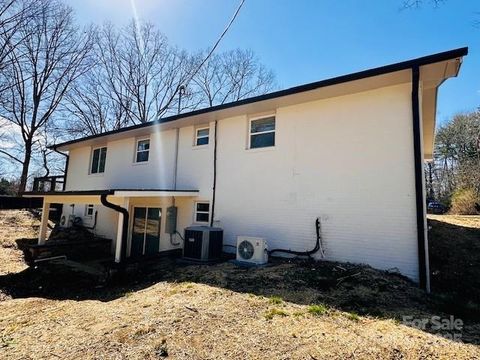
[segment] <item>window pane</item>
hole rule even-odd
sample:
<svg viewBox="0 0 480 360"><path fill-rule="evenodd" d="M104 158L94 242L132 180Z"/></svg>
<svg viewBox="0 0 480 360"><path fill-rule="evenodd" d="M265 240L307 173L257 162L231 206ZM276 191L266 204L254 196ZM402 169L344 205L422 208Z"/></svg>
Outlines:
<svg viewBox="0 0 480 360"><path fill-rule="evenodd" d="M268 118L260 119L252 121L251 124L251 133L261 132L266 131L270 131L275 130L275 117L270 117Z"/></svg>
<svg viewBox="0 0 480 360"><path fill-rule="evenodd" d="M197 130L197 137L208 136L209 134L209 129L201 129Z"/></svg>
<svg viewBox="0 0 480 360"><path fill-rule="evenodd" d="M208 212L209 210L209 203L197 203L196 205L197 207L197 211L199 211Z"/></svg>
<svg viewBox="0 0 480 360"><path fill-rule="evenodd" d="M257 135L252 135L251 138L251 144L250 148L258 148L274 146L275 144L275 134L273 131L272 133L268 133Z"/></svg>
<svg viewBox="0 0 480 360"><path fill-rule="evenodd" d="M105 170L105 166L106 158L107 148L105 147L100 149L100 156L99 167L98 171L99 173L103 173Z"/></svg>
<svg viewBox="0 0 480 360"><path fill-rule="evenodd" d="M143 141L138 141L137 146L137 151L142 151L149 150L149 146L150 142L149 140L141 140Z"/></svg>
<svg viewBox="0 0 480 360"><path fill-rule="evenodd" d="M158 237L160 233L161 213L161 209L157 208L148 208L147 215L147 221L146 228L147 236L156 236Z"/></svg>
<svg viewBox="0 0 480 360"><path fill-rule="evenodd" d="M134 216L133 232L137 234L141 234L143 235L145 230L145 226L146 208L135 207L133 216Z"/></svg>
<svg viewBox="0 0 480 360"><path fill-rule="evenodd" d="M136 158L136 162L144 162L148 161L149 155L149 151L140 151L142 152L137 152Z"/></svg>
<svg viewBox="0 0 480 360"><path fill-rule="evenodd" d="M209 137L207 136L208 137L197 138L196 145L198 146L203 145L207 145L209 142Z"/></svg>
<svg viewBox="0 0 480 360"><path fill-rule="evenodd" d="M91 173L97 173L98 171L98 165L99 161L100 149L95 149L93 152L91 168Z"/></svg>
<svg viewBox="0 0 480 360"><path fill-rule="evenodd" d="M209 220L209 214L207 213L197 213L196 216L196 222L208 222Z"/></svg>
<svg viewBox="0 0 480 360"><path fill-rule="evenodd" d="M94 211L94 206L90 204L84 206L87 208L85 210L85 216L92 216Z"/></svg>

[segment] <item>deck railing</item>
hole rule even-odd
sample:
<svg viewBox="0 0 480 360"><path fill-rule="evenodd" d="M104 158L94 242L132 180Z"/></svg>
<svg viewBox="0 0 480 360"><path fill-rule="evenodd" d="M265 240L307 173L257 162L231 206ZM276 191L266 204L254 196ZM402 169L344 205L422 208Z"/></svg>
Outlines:
<svg viewBox="0 0 480 360"><path fill-rule="evenodd" d="M50 192L59 191L63 191L65 187L65 175L55 175L57 176L35 177L33 183L33 191Z"/></svg>

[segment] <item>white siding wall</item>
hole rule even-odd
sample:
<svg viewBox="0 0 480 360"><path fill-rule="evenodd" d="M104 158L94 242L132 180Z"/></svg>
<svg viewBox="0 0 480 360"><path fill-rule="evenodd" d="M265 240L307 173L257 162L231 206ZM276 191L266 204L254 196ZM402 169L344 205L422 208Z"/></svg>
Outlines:
<svg viewBox="0 0 480 360"><path fill-rule="evenodd" d="M313 248L315 241L314 219L320 216L327 259L365 263L381 269L397 268L412 279L418 280L418 272L411 104L410 84L405 84L356 94L276 109L276 147L271 149L247 150L248 116L225 119L218 121L218 156L216 223L225 229L225 243L235 244L236 235L266 236L270 248L280 247L301 250ZM108 143L106 169L104 175L88 175L91 147L71 150L66 190L117 188L172 188L175 136L175 129L152 135L149 164L133 165L135 138ZM212 195L213 169L213 123L210 123L210 145L200 148L193 147L194 127L180 128L179 143L177 189L200 189L199 199L210 200ZM179 230L193 222L193 199L176 199L179 210ZM116 220L110 225L116 233Z"/></svg>

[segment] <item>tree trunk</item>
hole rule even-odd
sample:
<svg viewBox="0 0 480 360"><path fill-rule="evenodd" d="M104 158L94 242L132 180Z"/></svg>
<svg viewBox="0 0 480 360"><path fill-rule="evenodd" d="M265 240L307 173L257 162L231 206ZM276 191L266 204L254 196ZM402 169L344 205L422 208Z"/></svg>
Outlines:
<svg viewBox="0 0 480 360"><path fill-rule="evenodd" d="M32 144L32 140L28 139L25 144L25 152L23 164L22 169L22 173L20 178L19 193L21 193L25 191L27 183L28 177L29 166L31 158Z"/></svg>
<svg viewBox="0 0 480 360"><path fill-rule="evenodd" d="M429 192L429 196L432 200L436 197L435 196L433 181L433 162L429 162L428 165L428 176Z"/></svg>

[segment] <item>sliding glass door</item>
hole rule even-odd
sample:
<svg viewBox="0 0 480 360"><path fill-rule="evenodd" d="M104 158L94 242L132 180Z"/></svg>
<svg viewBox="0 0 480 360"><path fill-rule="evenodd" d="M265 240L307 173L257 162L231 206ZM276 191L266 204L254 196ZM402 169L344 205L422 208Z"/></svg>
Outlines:
<svg viewBox="0 0 480 360"><path fill-rule="evenodd" d="M162 208L135 207L133 213L133 221L130 256L135 257L145 255L152 255L158 253L160 242L161 209Z"/></svg>

